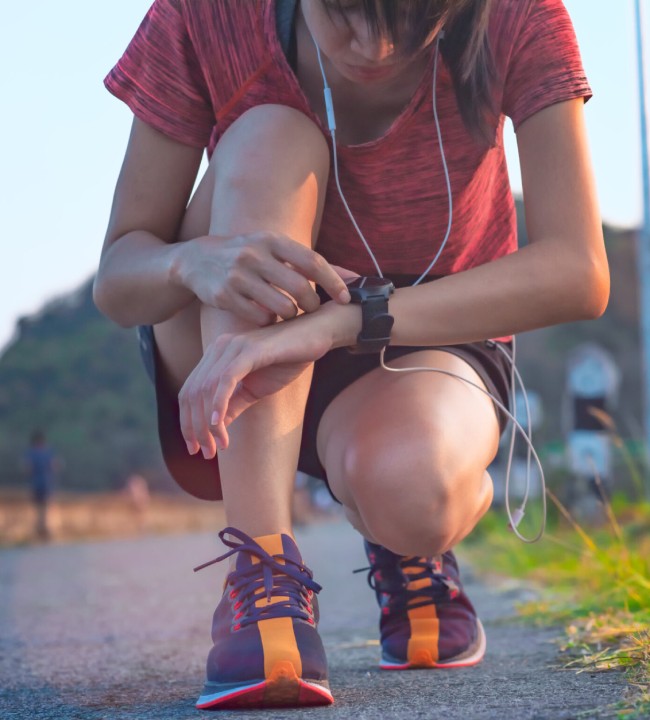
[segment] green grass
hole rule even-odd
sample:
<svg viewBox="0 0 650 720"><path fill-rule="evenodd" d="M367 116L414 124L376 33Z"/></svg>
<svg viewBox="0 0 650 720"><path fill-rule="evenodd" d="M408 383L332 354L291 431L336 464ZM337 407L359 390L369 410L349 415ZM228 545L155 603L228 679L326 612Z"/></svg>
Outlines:
<svg viewBox="0 0 650 720"><path fill-rule="evenodd" d="M470 538L463 543L465 552L476 568L489 568L490 572L532 580L540 589L540 601L523 605L519 609L522 617L545 624L563 624L566 638L562 648L565 665L583 671L598 672L625 668L629 684L626 700L611 711L618 718L646 718L650 716L650 503L640 501L634 504L620 497L603 505L603 523L596 527L584 527L576 521L549 490L549 527L541 542L534 544L523 544L507 528L507 520L504 513L492 513L484 518Z"/></svg>

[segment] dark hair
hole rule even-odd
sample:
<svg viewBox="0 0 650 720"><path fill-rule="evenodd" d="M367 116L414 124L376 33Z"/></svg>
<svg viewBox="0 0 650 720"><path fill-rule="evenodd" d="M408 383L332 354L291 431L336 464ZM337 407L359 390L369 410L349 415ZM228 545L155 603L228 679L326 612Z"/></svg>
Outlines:
<svg viewBox="0 0 650 720"><path fill-rule="evenodd" d="M419 50L432 33L444 27L446 36L441 46L441 53L450 70L461 116L467 128L477 140L493 145L498 114L494 105L492 86L495 77L494 62L488 38L488 25L492 0L360 0L354 5L362 11L372 32L386 34L396 46L401 55L411 55ZM343 0L334 0L333 5L345 19L346 6ZM331 0L325 7L332 8Z"/></svg>

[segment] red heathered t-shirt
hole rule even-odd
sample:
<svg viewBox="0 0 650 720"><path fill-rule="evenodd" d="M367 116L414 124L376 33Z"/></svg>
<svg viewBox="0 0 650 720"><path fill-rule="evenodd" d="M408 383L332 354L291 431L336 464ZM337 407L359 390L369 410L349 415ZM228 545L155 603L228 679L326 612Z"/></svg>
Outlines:
<svg viewBox="0 0 650 720"><path fill-rule="evenodd" d="M121 59L105 79L107 89L125 102L141 120L178 141L212 151L222 133L247 109L264 103L279 103L301 110L322 128L319 118L312 112L280 45L276 31L274 0L156 0ZM571 20L561 0L494 0L489 33L498 79L493 88L497 107L501 109L494 148L481 147L470 135L461 121L449 72L441 57L437 82L437 104L453 195L453 228L446 247L430 274L438 276L452 274L490 261L517 250L516 220L503 145L504 116L512 118L515 129L527 118L549 105L590 94ZM384 273L420 275L428 267L444 238L448 221L448 197L432 110L433 47L430 64L408 106L381 138L357 146L337 146L342 190ZM331 173L317 249L330 262L367 275L377 274L341 203Z"/></svg>

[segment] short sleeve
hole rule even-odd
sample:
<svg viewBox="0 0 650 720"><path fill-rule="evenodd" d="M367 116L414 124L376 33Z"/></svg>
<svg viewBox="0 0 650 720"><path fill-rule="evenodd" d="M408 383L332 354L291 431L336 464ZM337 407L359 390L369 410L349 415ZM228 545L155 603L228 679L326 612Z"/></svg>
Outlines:
<svg viewBox="0 0 650 720"><path fill-rule="evenodd" d="M109 91L127 104L138 118L175 140L192 146L207 147L215 121L209 93L201 67L189 35L179 0L155 0L122 57L103 81Z"/></svg>
<svg viewBox="0 0 650 720"><path fill-rule="evenodd" d="M548 106L568 100L582 97L587 101L592 95L584 70L573 25L562 0L531 0L529 10L515 38L506 73L503 100L503 112L512 119L515 131L524 120Z"/></svg>

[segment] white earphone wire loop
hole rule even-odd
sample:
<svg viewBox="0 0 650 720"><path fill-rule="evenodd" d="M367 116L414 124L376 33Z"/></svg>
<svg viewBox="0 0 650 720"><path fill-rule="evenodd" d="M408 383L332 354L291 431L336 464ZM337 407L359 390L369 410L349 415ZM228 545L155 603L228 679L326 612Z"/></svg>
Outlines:
<svg viewBox="0 0 650 720"><path fill-rule="evenodd" d="M477 384L450 371L438 368L419 366L407 368L394 368L385 364L385 348L380 351L380 363L382 368L390 372L399 373L424 372L435 372L459 379L477 389L487 396L508 416L514 427L525 439L539 469L543 489L545 488L543 468L538 456L524 429L511 412L503 403L488 391ZM517 529L518 522L514 519L510 509L509 500L506 494L506 509L511 529L520 540L526 543L534 543L540 540L544 533L546 525L546 494L544 490L542 496L543 515L540 529L535 537L531 539L524 537Z"/></svg>
<svg viewBox="0 0 650 720"><path fill-rule="evenodd" d="M511 388L510 393L513 404L516 396L515 375L521 388L526 411L527 427L527 439L528 443L527 452L527 466L526 487L524 496L521 503L521 509L524 509L529 496L530 486L530 476L531 454L530 447L532 443L532 424L530 408L527 392L522 378L516 366L516 339L513 335L513 346L512 355L499 343L495 344L497 349L507 358L511 366ZM509 498L509 484L512 461L514 452L515 430L513 425L511 437L505 485L506 489L506 498ZM545 484L542 477L542 489L545 495Z"/></svg>

